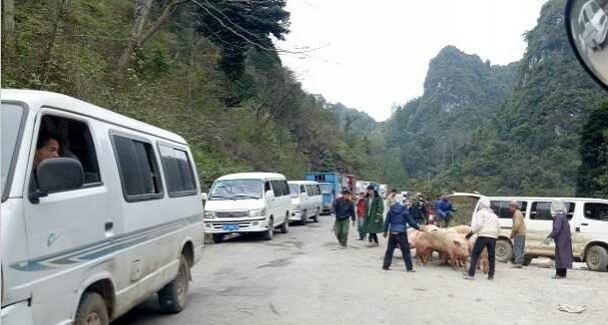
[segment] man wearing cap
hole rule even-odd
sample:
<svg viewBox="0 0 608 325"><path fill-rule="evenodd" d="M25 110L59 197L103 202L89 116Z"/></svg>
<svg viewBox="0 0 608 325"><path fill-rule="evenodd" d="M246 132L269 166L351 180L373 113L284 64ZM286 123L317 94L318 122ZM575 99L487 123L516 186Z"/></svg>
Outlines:
<svg viewBox="0 0 608 325"><path fill-rule="evenodd" d="M342 190L342 196L333 201L332 207L332 211L335 215L335 221L334 228L336 236L339 242L343 248L347 248L348 230L349 218L351 219L353 228L355 225L355 218L356 218L354 205L351 199L351 192L347 189Z"/></svg>
<svg viewBox="0 0 608 325"><path fill-rule="evenodd" d="M523 266L524 258L524 250L525 244L526 228L523 215L519 209L519 203L516 201L511 201L510 204L510 211L513 215L512 224L512 229L510 237L513 241L514 258L514 262L513 267L517 268L521 268Z"/></svg>

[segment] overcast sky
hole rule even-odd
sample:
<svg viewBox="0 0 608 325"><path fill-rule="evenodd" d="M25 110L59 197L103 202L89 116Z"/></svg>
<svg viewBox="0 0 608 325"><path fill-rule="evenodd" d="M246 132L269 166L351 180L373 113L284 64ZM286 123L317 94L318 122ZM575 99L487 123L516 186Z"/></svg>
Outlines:
<svg viewBox="0 0 608 325"><path fill-rule="evenodd" d="M308 47L312 49L323 47L306 55L281 54L283 62L295 72L307 91L322 95L331 102L343 102L346 106L363 110L379 121L388 119L392 103L402 104L415 97L420 96L429 61L446 45L454 45L466 53L479 55L484 60L489 60L494 64L505 64L521 59L526 45L521 35L535 26L542 5L547 0L311 0L288 0L287 10L291 12L291 32L286 41L277 43L279 48L293 50Z"/></svg>

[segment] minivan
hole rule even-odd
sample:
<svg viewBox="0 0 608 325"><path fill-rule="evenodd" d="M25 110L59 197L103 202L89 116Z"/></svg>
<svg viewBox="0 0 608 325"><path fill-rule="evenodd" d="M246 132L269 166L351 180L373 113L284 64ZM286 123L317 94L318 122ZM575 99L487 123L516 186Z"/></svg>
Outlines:
<svg viewBox="0 0 608 325"><path fill-rule="evenodd" d="M314 222L318 222L318 219L321 213L323 203L321 191L319 183L312 181L289 181L288 184L290 188L291 198L291 207L289 221L296 221L302 224L306 224L311 217Z"/></svg>
<svg viewBox="0 0 608 325"><path fill-rule="evenodd" d="M575 260L585 262L590 270L599 271L608 271L608 200L603 199L585 198L528 197L488 197L491 201L491 207L498 217L501 230L496 246L496 257L498 261L506 262L512 259L513 255L512 243L509 237L512 225L512 216L509 210L510 201L517 201L523 214L527 230L525 249L525 264L529 263L532 258L539 257L554 257L554 244L543 245L542 241L552 232L552 218L550 208L552 201L558 199L566 203L568 210L568 217L572 234L573 255ZM477 202L480 196L479 194L455 193L448 196L454 202Z"/></svg>
<svg viewBox="0 0 608 325"><path fill-rule="evenodd" d="M605 12L595 0L589 0L581 7L581 11L578 18L578 22L580 26L581 33L579 36L582 42L588 47L594 50L601 49L605 42L608 32L608 18Z"/></svg>
<svg viewBox="0 0 608 325"><path fill-rule="evenodd" d="M157 292L161 310L172 313L181 311L186 304L191 268L201 259L204 240L203 211L196 168L186 141L178 135L64 95L41 91L3 89L1 107L1 181L2 187L1 220L2 324L83 324L92 318L104 325L124 314Z"/></svg>
<svg viewBox="0 0 608 325"><path fill-rule="evenodd" d="M205 209L205 225L206 233L212 234L213 241L217 243L222 242L225 236L232 233L262 233L265 240L272 240L275 227L280 227L281 233L287 233L289 226L289 211L291 204L290 190L284 175L273 173L238 173L223 176L217 179L211 187Z"/></svg>

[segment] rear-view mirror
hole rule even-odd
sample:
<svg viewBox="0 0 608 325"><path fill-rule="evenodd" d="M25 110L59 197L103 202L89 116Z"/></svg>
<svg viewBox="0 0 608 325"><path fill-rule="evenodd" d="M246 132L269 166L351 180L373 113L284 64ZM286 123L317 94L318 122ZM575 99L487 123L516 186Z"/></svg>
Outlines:
<svg viewBox="0 0 608 325"><path fill-rule="evenodd" d="M581 64L597 83L601 85L604 89L608 90L608 13L608 0L568 0L566 7L565 16L566 28L570 44L577 58Z"/></svg>

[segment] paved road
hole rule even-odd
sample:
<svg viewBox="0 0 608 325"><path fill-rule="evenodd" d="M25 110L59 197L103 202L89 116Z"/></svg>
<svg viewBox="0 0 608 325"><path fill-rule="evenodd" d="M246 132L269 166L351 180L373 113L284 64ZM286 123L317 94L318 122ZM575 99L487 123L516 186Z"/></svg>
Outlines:
<svg viewBox="0 0 608 325"><path fill-rule="evenodd" d="M418 273L406 274L398 252L391 271L380 270L384 248L366 248L364 243L355 240L355 233L351 231L351 246L345 250L339 249L330 231L332 219L324 216L319 223L291 227L289 234L277 234L271 243L252 238L235 238L219 245L211 245L206 248L203 261L193 271L194 280L190 289L189 306L179 315L161 315L152 299L118 321L118 325L205 324L401 324L551 324L605 324L608 313L608 274L577 270L572 271L568 280L550 280L553 270L536 265L521 270L508 268L506 264L499 264L495 280L491 282L479 275L475 281L462 280L461 271L437 265L416 266ZM581 314L570 314L558 311L558 304L586 305L587 309Z"/></svg>

